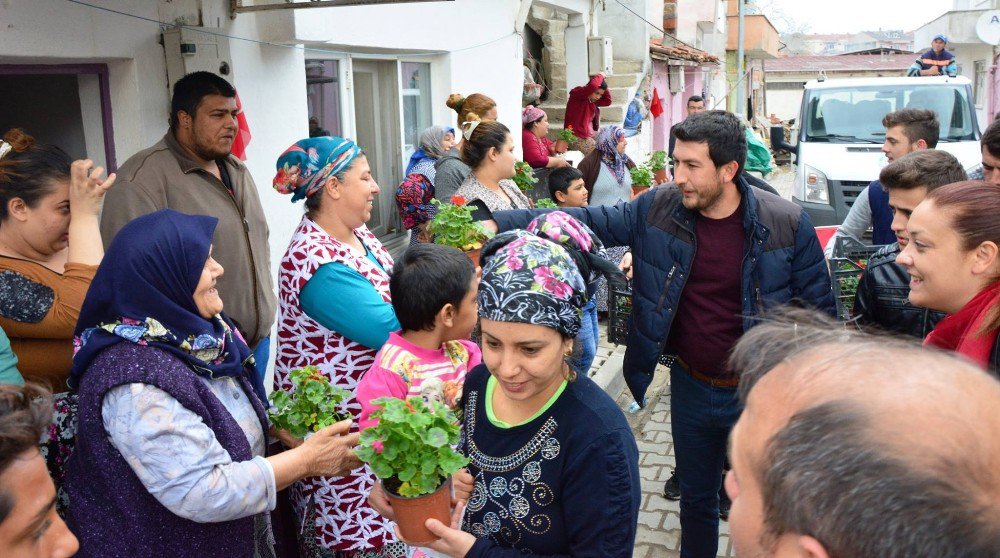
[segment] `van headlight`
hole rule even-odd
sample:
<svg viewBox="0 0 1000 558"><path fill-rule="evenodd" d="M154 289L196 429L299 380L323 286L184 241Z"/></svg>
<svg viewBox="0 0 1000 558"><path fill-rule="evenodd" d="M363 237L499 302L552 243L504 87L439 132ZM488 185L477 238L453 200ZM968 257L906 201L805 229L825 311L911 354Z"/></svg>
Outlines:
<svg viewBox="0 0 1000 558"><path fill-rule="evenodd" d="M830 203L829 188L828 179L824 173L808 165L802 165L797 176L796 193L802 196L795 196L805 202L828 204Z"/></svg>

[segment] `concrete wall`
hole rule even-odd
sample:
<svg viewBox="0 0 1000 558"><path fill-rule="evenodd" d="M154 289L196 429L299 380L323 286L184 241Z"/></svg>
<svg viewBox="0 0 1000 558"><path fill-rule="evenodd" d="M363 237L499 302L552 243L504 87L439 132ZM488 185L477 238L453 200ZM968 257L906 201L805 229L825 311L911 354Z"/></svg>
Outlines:
<svg viewBox="0 0 1000 558"><path fill-rule="evenodd" d="M657 31L616 2L607 2L604 8L599 7L597 13L599 18L598 35L614 37L614 59L619 60L647 60L649 53L649 41L651 37L662 38ZM641 14L650 22L662 24L663 15L663 1L649 0L621 0L625 5L636 13Z"/></svg>
<svg viewBox="0 0 1000 558"><path fill-rule="evenodd" d="M297 10L294 16L294 27L290 36L279 36L280 40L309 42L318 48L349 51L357 58L386 57L385 53L398 53L389 57L431 63L433 122L455 125L457 114L445 105L448 94L455 92L467 95L476 92L484 93L497 101L499 120L512 128L520 126L520 103L522 88L522 57L520 39L514 32L514 21L519 5L518 0L458 0L448 3L424 3ZM419 33L414 30L437 30L429 33ZM519 134L515 134L515 143L520 144Z"/></svg>

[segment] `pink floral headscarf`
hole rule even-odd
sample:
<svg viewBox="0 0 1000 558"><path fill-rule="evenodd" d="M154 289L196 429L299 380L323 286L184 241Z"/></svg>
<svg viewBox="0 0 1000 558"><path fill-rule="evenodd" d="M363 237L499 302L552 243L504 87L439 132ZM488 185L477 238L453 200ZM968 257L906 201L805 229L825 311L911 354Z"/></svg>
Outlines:
<svg viewBox="0 0 1000 558"><path fill-rule="evenodd" d="M583 278L572 258L562 246L523 230L516 230L499 234L488 242L482 250L483 271L478 293L480 317L496 321L524 323L552 328L569 337L575 337L581 327L581 312L586 299L586 288Z"/></svg>

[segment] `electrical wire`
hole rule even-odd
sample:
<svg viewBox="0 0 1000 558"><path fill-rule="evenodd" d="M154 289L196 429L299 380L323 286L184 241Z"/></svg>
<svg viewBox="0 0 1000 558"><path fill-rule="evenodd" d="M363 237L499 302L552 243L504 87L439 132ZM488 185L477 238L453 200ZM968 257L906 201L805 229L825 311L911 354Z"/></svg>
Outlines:
<svg viewBox="0 0 1000 558"><path fill-rule="evenodd" d="M445 51L419 52L389 52L367 53L356 51L344 51L307 47L300 45L283 44L214 32L202 27L183 25L166 22L97 5L81 0L63 0L70 3L91 8L156 24L166 28L180 28L218 37L247 42L267 46L292 49L307 52L356 56L360 54L375 56L436 56L481 48L501 41L519 33L511 33L481 44Z"/></svg>
<svg viewBox="0 0 1000 558"><path fill-rule="evenodd" d="M618 4L661 34L667 36L671 37L671 39L683 45L696 50L700 50L678 39L664 30L646 19L641 15L630 8L620 0L615 0Z"/></svg>

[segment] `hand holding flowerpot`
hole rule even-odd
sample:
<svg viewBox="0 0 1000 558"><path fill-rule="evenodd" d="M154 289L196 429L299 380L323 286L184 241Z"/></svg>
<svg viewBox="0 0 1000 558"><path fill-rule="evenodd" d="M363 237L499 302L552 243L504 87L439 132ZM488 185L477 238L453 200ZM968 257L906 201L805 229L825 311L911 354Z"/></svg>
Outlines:
<svg viewBox="0 0 1000 558"><path fill-rule="evenodd" d="M362 462L355 454L353 450L358 445L360 434L356 433L348 434L352 421L344 420L316 432L302 443L295 451L302 451L305 455L309 476L337 477L345 475L361 466Z"/></svg>
<svg viewBox="0 0 1000 558"><path fill-rule="evenodd" d="M486 230L481 223L474 221L471 208L464 197L456 195L451 197L451 203L442 203L437 200L431 200L438 208L435 217L427 224L427 231L432 234L435 243L454 247L465 252L475 266L479 267L479 254L482 247L489 238L494 236Z"/></svg>
<svg viewBox="0 0 1000 558"><path fill-rule="evenodd" d="M380 407L370 415L379 422L362 433L358 456L370 465L375 475L381 479L381 491L389 498L383 502L374 492L370 500L376 509L390 508L403 538L419 545L426 545L435 540L435 536L425 528L425 522L432 516L447 522L450 514L451 494L450 477L470 461L453 449L459 438L459 428L454 414L445 406L435 401L428 403L417 397L404 400L384 396L372 402Z"/></svg>

